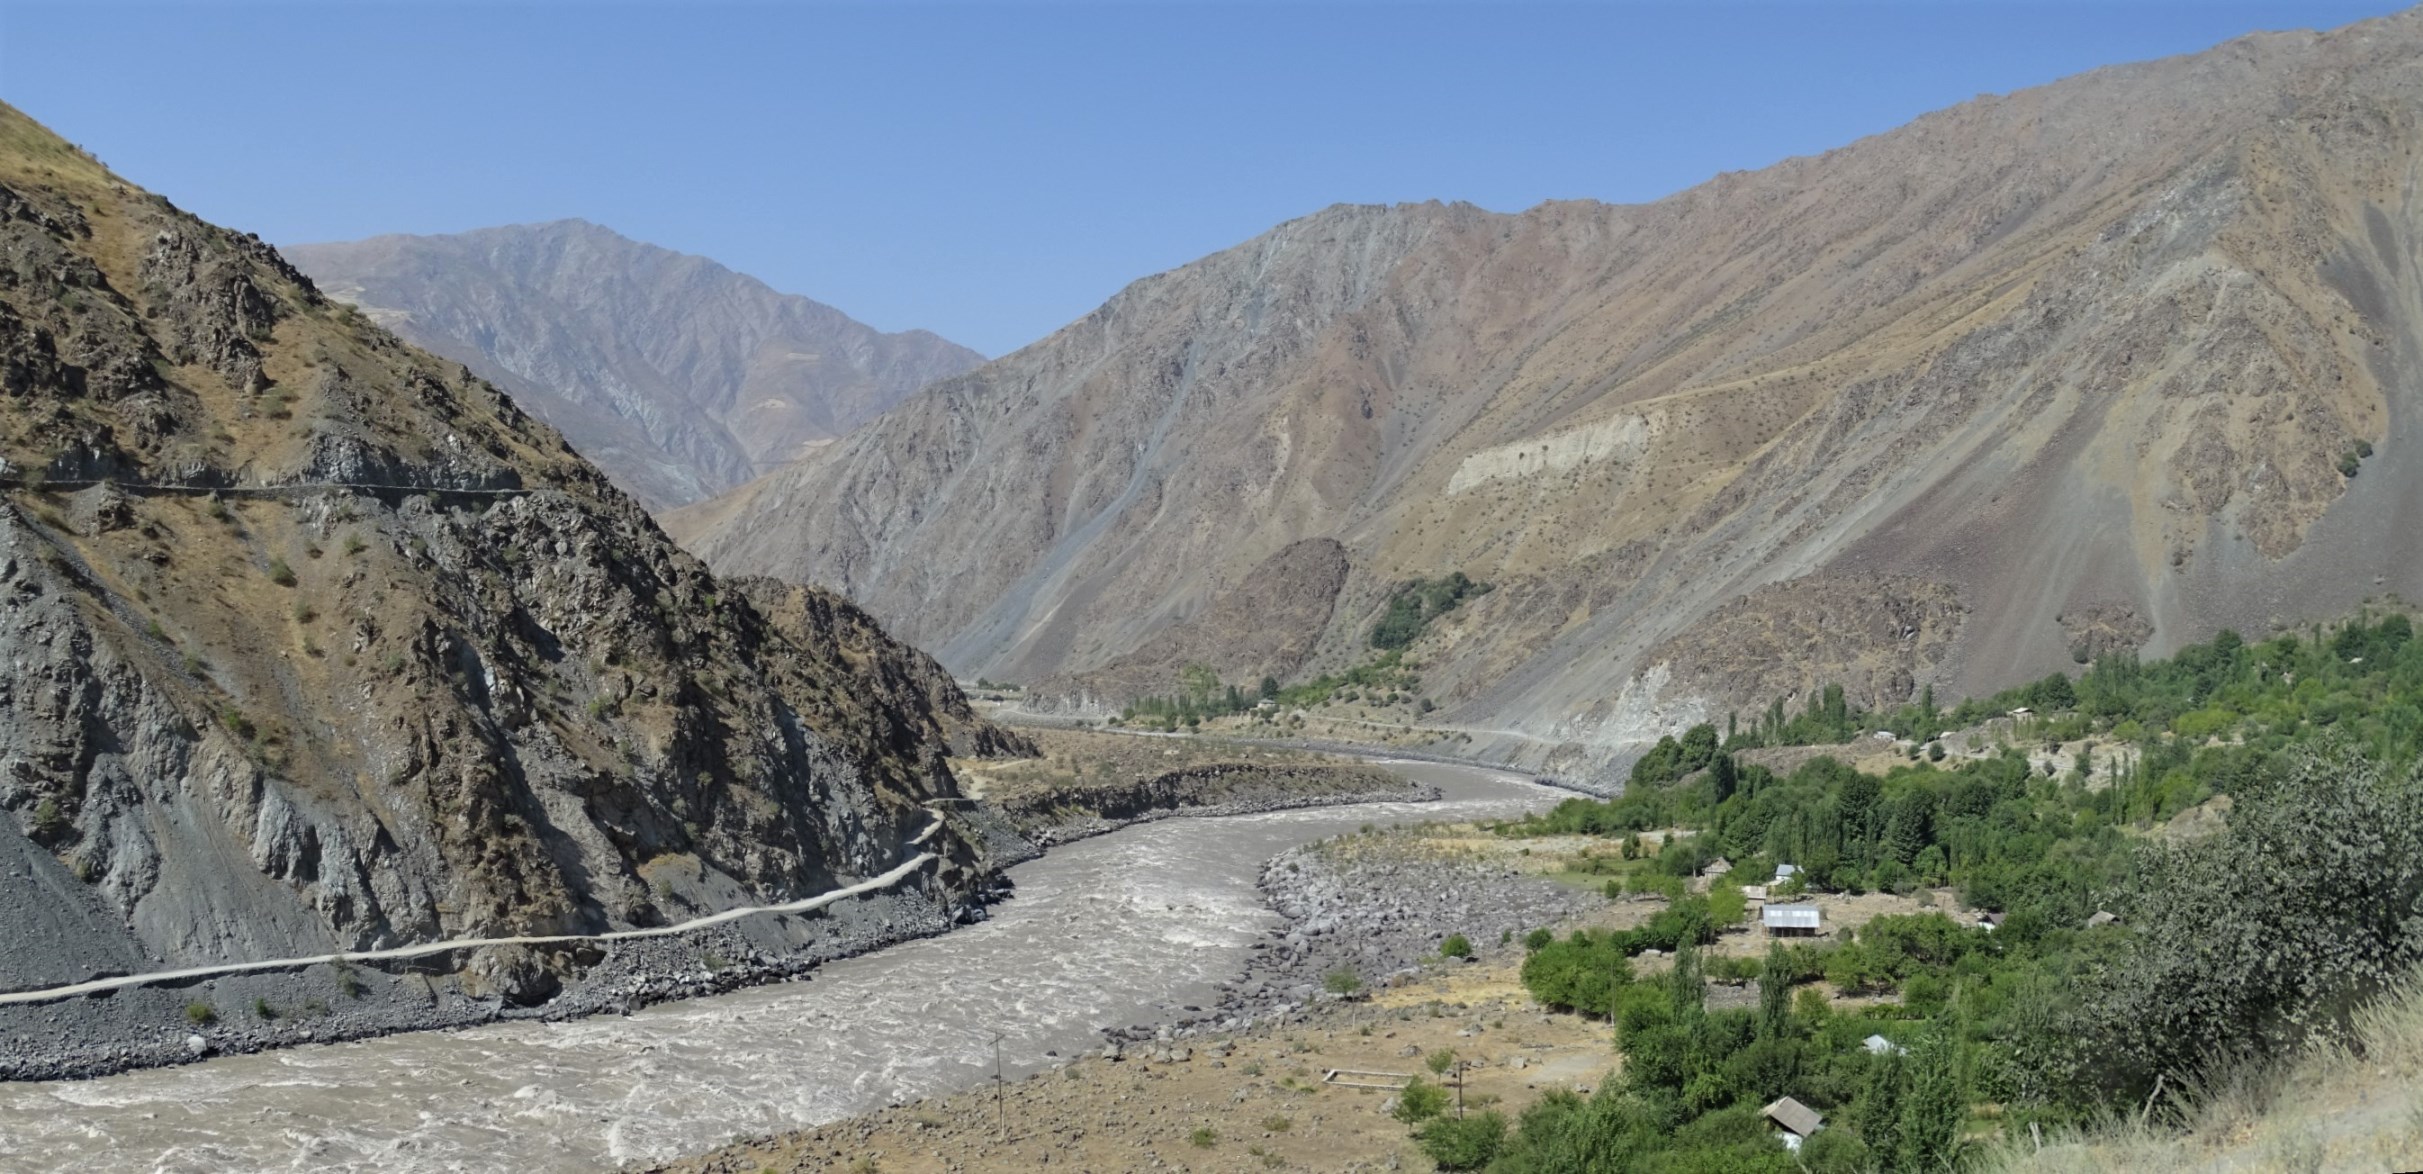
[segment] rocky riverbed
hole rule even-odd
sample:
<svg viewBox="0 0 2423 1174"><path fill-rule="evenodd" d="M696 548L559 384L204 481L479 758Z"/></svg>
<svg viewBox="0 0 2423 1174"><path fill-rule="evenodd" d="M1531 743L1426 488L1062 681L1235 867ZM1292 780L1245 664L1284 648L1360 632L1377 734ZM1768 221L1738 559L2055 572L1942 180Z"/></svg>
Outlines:
<svg viewBox="0 0 2423 1174"><path fill-rule="evenodd" d="M1283 852L1262 868L1259 890L1289 920L1255 950L1244 978L1226 983L1220 1005L1170 1023L1114 1029L1105 1045L1008 1084L913 1102L798 1132L757 1136L706 1156L654 1169L693 1174L866 1170L946 1173L1043 1169L1237 1171L1283 1168L1354 1171L1430 1168L1390 1110L1393 1085L1414 1074L1431 1078L1425 1059L1442 1053L1464 1065L1465 1094L1473 1104L1515 1113L1550 1089L1590 1090L1615 1061L1603 1024L1541 1012L1519 985L1523 932L1605 912L1605 901L1511 867L1492 853L1461 854L1454 829L1418 828L1355 834ZM1323 990L1322 977L1346 969L1376 977L1350 996ZM1438 945L1453 932L1474 940L1473 959L1444 960Z"/></svg>
<svg viewBox="0 0 2423 1174"><path fill-rule="evenodd" d="M1189 1008L1169 1022L1106 1029L1103 1055L1116 1058L1140 1047L1146 1057L1166 1055L1203 1036L1298 1021L1318 1007L1345 1001L1349 995L1418 983L1440 971L1516 950L1521 937L1533 928L1563 924L1605 907L1604 899L1514 867L1491 854L1466 854L1455 845L1459 829L1418 827L1367 831L1291 849L1263 865L1258 885L1265 901L1287 921L1253 946L1242 976L1220 983L1217 1003ZM1471 957L1448 958L1439 953L1443 942L1460 933L1474 947Z"/></svg>
<svg viewBox="0 0 2423 1174"><path fill-rule="evenodd" d="M1244 976L1229 986L1221 1021L1243 1023L1295 1014L1318 999L1335 998L1332 982L1384 987L1417 981L1428 967L1469 964L1443 959L1439 948L1451 935L1464 935L1477 952L1506 946L1534 928L1560 924L1603 906L1604 900L1487 857L1475 859L1454 854L1426 829L1417 828L1361 834L1295 848L1265 864L1259 886L1272 907L1288 919L1288 925L1254 953Z"/></svg>

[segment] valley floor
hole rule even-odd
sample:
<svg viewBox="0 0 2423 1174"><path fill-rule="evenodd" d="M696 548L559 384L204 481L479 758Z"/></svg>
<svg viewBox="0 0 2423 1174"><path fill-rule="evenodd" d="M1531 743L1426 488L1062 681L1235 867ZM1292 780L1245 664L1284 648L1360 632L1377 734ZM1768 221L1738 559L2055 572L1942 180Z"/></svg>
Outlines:
<svg viewBox="0 0 2423 1174"><path fill-rule="evenodd" d="M1552 1088L1593 1089L1616 1061L1603 1023L1538 1012L1518 981L1520 946L1488 950L1476 964L1435 964L1419 980L1375 992L1368 1000L1325 1003L1299 1019L1191 1040L1123 1046L1116 1061L1099 1052L1025 1079L908 1105L786 1136L737 1145L701 1158L658 1168L668 1174L757 1174L761 1171L949 1172L1054 1169L1101 1171L1377 1170L1428 1167L1403 1125L1387 1114L1392 1092L1325 1083L1324 1076L1378 1084L1417 1074L1432 1080L1422 1057L1446 1049L1467 1063L1466 1106L1518 1110Z"/></svg>

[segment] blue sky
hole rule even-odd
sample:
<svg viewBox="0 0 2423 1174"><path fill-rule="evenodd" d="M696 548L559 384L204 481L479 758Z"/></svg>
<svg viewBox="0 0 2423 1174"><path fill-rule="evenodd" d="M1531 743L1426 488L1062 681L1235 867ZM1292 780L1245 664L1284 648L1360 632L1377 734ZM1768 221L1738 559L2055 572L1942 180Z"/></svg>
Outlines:
<svg viewBox="0 0 2423 1174"><path fill-rule="evenodd" d="M119 3L0 3L0 96L201 216L287 243L583 216L645 241L703 254L891 330L919 325L996 355L1081 316L1131 279L1175 266L1332 203L1460 199L1507 211L1552 198L1649 200L1725 172L1823 150L1983 92L2007 92L2099 65L2193 51L2255 29L2328 27L2397 9L2392 3L2021 3L1391 4L635 4Z"/></svg>

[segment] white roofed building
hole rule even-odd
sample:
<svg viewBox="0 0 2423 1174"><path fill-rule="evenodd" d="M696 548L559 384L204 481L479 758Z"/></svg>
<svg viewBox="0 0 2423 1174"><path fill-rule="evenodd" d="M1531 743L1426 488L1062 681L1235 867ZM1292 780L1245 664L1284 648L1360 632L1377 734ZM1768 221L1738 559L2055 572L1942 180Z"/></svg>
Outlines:
<svg viewBox="0 0 2423 1174"><path fill-rule="evenodd" d="M1818 936L1822 931L1822 914L1815 904L1766 904L1761 909L1761 926L1769 936Z"/></svg>

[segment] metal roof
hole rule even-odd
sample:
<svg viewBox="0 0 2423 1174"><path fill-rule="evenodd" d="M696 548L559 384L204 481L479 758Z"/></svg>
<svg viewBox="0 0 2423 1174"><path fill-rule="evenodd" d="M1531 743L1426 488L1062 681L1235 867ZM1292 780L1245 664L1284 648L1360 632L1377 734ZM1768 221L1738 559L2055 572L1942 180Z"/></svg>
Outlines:
<svg viewBox="0 0 2423 1174"><path fill-rule="evenodd" d="M1822 1115L1788 1096L1780 1098L1764 1107L1762 1113L1781 1127L1805 1138L1822 1127Z"/></svg>
<svg viewBox="0 0 2423 1174"><path fill-rule="evenodd" d="M1813 905L1783 905L1769 904L1762 907L1762 924L1768 928L1795 928L1818 929L1823 925L1819 908Z"/></svg>

